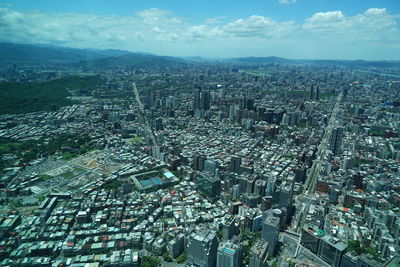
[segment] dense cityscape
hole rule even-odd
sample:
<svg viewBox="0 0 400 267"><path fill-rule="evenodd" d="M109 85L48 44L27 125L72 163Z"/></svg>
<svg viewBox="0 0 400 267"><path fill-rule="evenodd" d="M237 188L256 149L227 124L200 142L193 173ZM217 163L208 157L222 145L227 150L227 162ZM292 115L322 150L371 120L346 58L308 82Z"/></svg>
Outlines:
<svg viewBox="0 0 400 267"><path fill-rule="evenodd" d="M0 0L0 267L400 267L400 0L327 1L323 0L190 1L71 0Z"/></svg>
<svg viewBox="0 0 400 267"><path fill-rule="evenodd" d="M60 101L41 95L42 110L32 103L18 104L16 114L3 113L0 117L1 164L0 265L5 266L338 266L398 266L400 259L398 255L400 235L400 175L400 67L353 66L332 62L296 63L245 63L210 61L198 62L188 61L169 65L143 67L124 65L91 67L81 66L45 67L35 68L14 64L0 70L4 88L20 86L18 90L32 98L30 88L68 88L67 100ZM11 95L4 95L4 102L11 103Z"/></svg>

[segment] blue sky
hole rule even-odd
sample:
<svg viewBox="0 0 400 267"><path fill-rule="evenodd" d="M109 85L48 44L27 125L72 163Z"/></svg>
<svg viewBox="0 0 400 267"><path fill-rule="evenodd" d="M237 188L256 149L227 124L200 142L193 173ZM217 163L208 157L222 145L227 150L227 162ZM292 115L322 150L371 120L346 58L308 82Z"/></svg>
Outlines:
<svg viewBox="0 0 400 267"><path fill-rule="evenodd" d="M229 57L256 56L278 56L292 58L357 59L375 60L379 59L400 60L400 1L396 0L387 1L357 0L280 0L248 1L138 1L131 0L111 1L54 1L34 1L0 0L0 41L24 43L40 43L82 48L117 49L147 52L164 55L180 56Z"/></svg>

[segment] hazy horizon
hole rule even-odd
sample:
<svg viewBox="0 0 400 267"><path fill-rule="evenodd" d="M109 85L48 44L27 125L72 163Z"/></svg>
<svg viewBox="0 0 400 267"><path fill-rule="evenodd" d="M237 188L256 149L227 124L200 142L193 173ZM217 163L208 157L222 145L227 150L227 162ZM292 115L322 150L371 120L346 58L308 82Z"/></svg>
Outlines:
<svg viewBox="0 0 400 267"><path fill-rule="evenodd" d="M143 3L134 3L130 1L118 1L113 4L106 1L73 1L52 3L52 1L0 1L0 42L53 45L73 48L118 49L166 56L187 57L201 57L211 59L219 59L245 57L268 57L273 56L291 59L373 60L400 60L400 6L397 1L336 1L332 2L314 0L284 0L254 1L250 3L231 1L192 3L181 1L172 1L168 3L161 1L147 1Z"/></svg>

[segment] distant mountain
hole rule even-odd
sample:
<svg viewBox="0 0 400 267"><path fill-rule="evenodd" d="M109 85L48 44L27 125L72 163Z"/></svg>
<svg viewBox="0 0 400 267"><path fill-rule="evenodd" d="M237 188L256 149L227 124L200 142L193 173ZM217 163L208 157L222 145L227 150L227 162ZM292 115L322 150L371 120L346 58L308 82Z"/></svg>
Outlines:
<svg viewBox="0 0 400 267"><path fill-rule="evenodd" d="M242 63L261 64L279 63L280 64L290 64L297 63L293 60L279 57L270 56L272 57L249 57L237 58L233 58L225 60L226 61L231 62Z"/></svg>
<svg viewBox="0 0 400 267"><path fill-rule="evenodd" d="M120 66L141 67L165 67L180 64L184 64L188 62L183 59L175 57L162 56L158 56L141 53L132 53L116 57L101 58L99 59L83 60L73 65L78 66L84 66L90 68L96 68Z"/></svg>
<svg viewBox="0 0 400 267"><path fill-rule="evenodd" d="M15 44L13 43L0 43L0 65L19 64L35 65L40 64L59 64L77 62L83 59L95 59L129 54L132 52L120 50L111 50L79 49L46 45Z"/></svg>
<svg viewBox="0 0 400 267"><path fill-rule="evenodd" d="M270 56L272 57L248 57L227 59L224 61L229 62L248 64L301 64L324 65L336 66L353 67L370 67L383 68L400 67L400 61L388 61L384 60L376 61L354 60L326 60L320 59L322 60L302 59L290 59L278 57Z"/></svg>

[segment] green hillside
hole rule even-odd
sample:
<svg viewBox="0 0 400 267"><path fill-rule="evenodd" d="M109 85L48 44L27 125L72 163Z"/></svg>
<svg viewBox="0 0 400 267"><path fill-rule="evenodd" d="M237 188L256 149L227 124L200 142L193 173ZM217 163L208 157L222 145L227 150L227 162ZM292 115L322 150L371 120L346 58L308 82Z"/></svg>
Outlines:
<svg viewBox="0 0 400 267"><path fill-rule="evenodd" d="M26 113L40 111L47 111L73 104L73 101L66 98L72 95L71 92L75 92L80 95L82 92L89 93L96 87L98 86L103 82L96 76L78 77L73 77L63 78L50 81L34 83L28 83L24 84L20 83L0 83L0 114L13 114Z"/></svg>

